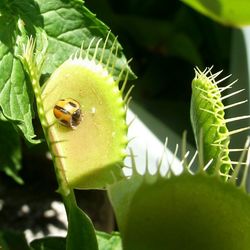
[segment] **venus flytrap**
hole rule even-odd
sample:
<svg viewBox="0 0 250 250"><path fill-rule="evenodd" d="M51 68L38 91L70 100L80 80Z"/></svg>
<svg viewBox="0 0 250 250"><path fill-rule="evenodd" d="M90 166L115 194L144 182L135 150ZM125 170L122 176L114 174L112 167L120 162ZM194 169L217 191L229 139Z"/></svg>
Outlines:
<svg viewBox="0 0 250 250"><path fill-rule="evenodd" d="M125 122L125 102L122 97L128 74L126 77L121 91L119 90L118 85L124 72L122 71L115 81L111 72L107 70L110 65L114 68L115 61L110 60L110 55L106 65L101 65L109 36L109 34L104 42L101 55L99 60L96 59L101 39L96 44L92 59L90 55L91 43L89 46L84 57L82 57L83 51L70 58L57 69L41 89L39 81L42 63L37 62L34 39L30 38L23 49L23 53L20 58L29 77L34 91L38 113L47 143L52 156L60 192L63 198L68 217L69 227L67 241L67 249L80 249L78 246L83 244L84 249L97 249L96 239L91 221L82 212L76 205L73 188L102 188L123 177L122 168L122 162L125 156L124 152L127 142L126 134L127 132L127 126ZM64 116L68 115L67 119L73 117L73 113L71 114L69 108L75 106L76 102L81 113L81 118L78 125L72 127L70 123L65 127L55 114L55 110L62 112ZM113 50L118 51L118 45L115 38L110 54L112 54ZM60 108L60 103L64 103L69 98L76 101L70 101ZM43 59L40 53L39 58ZM128 95L124 96L127 100Z"/></svg>
<svg viewBox="0 0 250 250"><path fill-rule="evenodd" d="M204 160L204 164L207 164L212 158L213 160L212 167L209 168L208 172L214 172L217 165L222 165L222 158L229 160L227 149L228 149L229 139L228 131L225 123L223 105L221 101L221 94L219 88L214 80L218 74L212 76L207 76L210 72L209 70L204 72L196 71L196 76L192 83L192 91L193 91L191 103L191 120L198 150L202 148L203 152ZM223 165L221 172L228 174L229 170L232 168L230 163L226 163L228 164ZM219 157L220 152L224 152L224 155ZM200 136L203 140L199 140Z"/></svg>
<svg viewBox="0 0 250 250"><path fill-rule="evenodd" d="M24 49L21 59L26 70L31 80L35 95L39 117L56 166L63 173L59 176L63 176L70 188L102 188L111 183L123 177L122 170L122 163L125 156L124 152L127 142L126 134L127 132L127 126L125 122L125 102L128 98L128 93L123 100L122 96L127 79L127 76L120 92L118 85L124 72L122 70L116 81L113 77L111 72L108 71L109 66L113 69L115 62L110 60L113 51L118 51L118 45L115 38L106 66L102 64L107 42L109 37L109 32L101 50L100 59L97 61L97 53L100 48L101 39L97 40L94 52L91 58L90 53L91 46L95 39L92 40L86 52L82 50L64 62L52 75L43 87L42 92L39 83L41 66L35 61L37 57L33 56L35 44L31 37ZM81 118L76 126L63 126L59 116L67 112L67 100L75 100L81 113ZM59 107L59 103L64 103L65 106ZM73 115L69 113L68 119ZM59 112L55 117L55 111ZM86 53L85 56L81 54Z"/></svg>
<svg viewBox="0 0 250 250"><path fill-rule="evenodd" d="M82 56L83 51L64 62L52 75L45 85L43 89L42 95L44 107L46 111L45 115L49 125L49 131L53 138L52 152L56 152L57 156L60 160L60 165L64 171L68 183L71 188L103 188L117 180L123 178L122 168L125 155L124 151L127 143L126 132L127 134L127 126L125 122L125 102L122 97L122 93L118 87L122 74L115 80L112 75L112 72L107 71L110 65L115 65L115 61L111 61L109 57L106 65L103 65L103 54L106 49L107 38L104 42L99 61L97 58L97 53L100 47L101 40L97 40L93 55L93 57L90 57L90 46L95 40L93 39L87 51L85 56ZM55 118L53 111L56 101L69 98L72 98L78 102L80 106L82 115L82 120L76 128L72 129L66 126L62 126ZM109 55L113 54L113 50L118 50L116 39Z"/></svg>
<svg viewBox="0 0 250 250"><path fill-rule="evenodd" d="M208 169L208 172L212 174L219 168L221 174L227 176L233 168L232 166L235 162L231 161L229 157L229 148L230 136L245 130L249 129L249 127L243 128L233 131L228 131L227 123L240 120L241 119L248 119L250 116L244 116L226 119L224 110L228 108L232 108L237 105L244 103L245 102L241 102L225 107L222 101L231 96L239 93L243 90L239 90L223 97L222 98L221 93L230 88L231 88L236 81L225 87L219 87L220 83L229 77L229 76L217 81L216 79L222 71L215 74L211 74L211 67L202 72L197 68L195 71L195 77L192 83L192 90L193 92L191 102L191 120L198 150L203 150L204 164L206 164L212 159L211 165ZM198 139L202 136L202 140Z"/></svg>
<svg viewBox="0 0 250 250"><path fill-rule="evenodd" d="M250 128L244 128L229 132L228 123L250 118L246 116L225 119L225 110L244 103L245 100L225 107L222 101L242 90L226 95L222 92L230 89L233 83L223 88L217 78L220 73L212 74L210 68L202 72L197 68L192 85L191 118L198 150L196 154L190 159L183 139L181 162L183 166L183 173L176 177L171 169L178 150L178 145L173 158L169 163L169 171L163 174L162 165L164 161L160 158L155 175L150 173L147 158L145 175L138 174L135 157L131 151L133 173L131 177L126 179L122 173L124 150L128 141L126 137L127 127L124 119L131 89L125 95L124 91L128 75L133 75L119 45L111 33L104 39L108 28L101 22L78 0L67 1L63 0L44 1L40 0L5 1L0 1L1 31L0 48L1 68L1 108L3 115L22 131L28 141L35 143L32 121L32 106L34 93L39 118L53 159L60 192L66 208L68 219L68 232L67 239L57 237L45 238L33 241L29 247L25 242L25 249L30 249L105 250L121 249L120 234L104 235L95 231L90 220L76 205L73 188L108 188L122 238L123 250L199 249L208 250L248 250L250 245L250 199L246 191L247 178L249 163L249 139L242 149L230 149L230 136ZM237 7L246 11L242 14L248 17L247 8L237 2L227 8L228 1L221 0L222 7L231 18L234 9L238 19L242 16ZM17 245L13 236L6 236L11 239L10 247L3 234L0 232L0 248L11 248L13 242ZM237 161L230 159L233 151L242 151L241 158ZM16 56L20 53L19 42L25 45L21 57L22 65ZM44 86L40 88L41 76L51 76ZM190 169L195 163L196 156L199 162L195 172ZM47 34L47 39L39 40L41 31ZM119 91L118 82L125 78L125 83ZM9 136L4 136L12 143L17 142ZM56 104L58 108L56 118L53 111ZM30 82L27 81L23 69L27 72ZM29 95L30 84L35 92ZM69 122L73 115L76 123ZM26 38L32 34L36 40ZM73 114L80 109L80 116ZM92 39L94 33L98 38ZM216 7L213 11L218 15ZM97 247L96 236L99 238Z"/></svg>
<svg viewBox="0 0 250 250"><path fill-rule="evenodd" d="M66 249L79 249L80 244L88 244L88 249L97 249L95 234L91 223L76 205L72 188L100 188L108 186L109 196L114 208L122 238L123 250L180 249L247 250L250 243L250 226L248 222L250 218L250 200L246 192L246 179L249 162L249 140L243 149L233 149L243 151L241 156L234 169L234 173L230 172L234 163L229 156L230 135L249 129L245 128L230 132L227 128L227 123L241 119L249 118L249 116L225 119L223 110L244 103L240 101L234 105L224 106L221 101L232 94L222 97L221 93L232 86L220 87L215 80L219 73L212 75L209 68L203 72L196 68L196 76L192 83L193 91L191 110L191 117L198 149L199 164L196 172L191 172L191 167L197 154L189 161L184 139L183 145L182 160L184 170L181 175L175 176L171 170L173 164L169 163L169 171L163 175L161 170L163 159L160 160L155 174L150 174L147 162L145 175L140 175L137 170L133 153L131 151L131 157L133 173L131 178L124 178L121 171L122 161L125 155L123 151L127 143L125 118L126 104L122 97L125 85L119 91L118 86L121 77L114 79L107 69L116 62L108 59L106 65L102 65L103 52L97 60L97 55L100 50L101 40L97 40L92 57L89 52L94 39L83 57L83 50L63 63L52 75L41 90L39 83L39 68L34 55L34 41L30 39L25 49L21 60L31 79L38 106L38 112L45 135L54 160L59 186L59 190L62 194L68 215L69 227L66 245ZM69 98L76 100L82 113L82 118L76 127L62 125L54 115L53 110L58 100ZM239 181L239 171L243 168L243 178ZM114 41L111 52L118 50ZM106 48L107 38L103 43L102 52ZM129 94L125 94L125 100L129 100ZM60 104L63 112L67 107ZM177 154L178 147L176 147L175 158ZM79 217L83 223L79 224ZM80 163L83 168L78 167Z"/></svg>

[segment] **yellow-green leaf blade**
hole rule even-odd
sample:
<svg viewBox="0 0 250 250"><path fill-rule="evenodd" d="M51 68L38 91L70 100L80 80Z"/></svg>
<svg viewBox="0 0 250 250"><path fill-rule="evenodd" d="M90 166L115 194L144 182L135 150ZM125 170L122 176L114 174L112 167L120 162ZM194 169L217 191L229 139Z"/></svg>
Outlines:
<svg viewBox="0 0 250 250"><path fill-rule="evenodd" d="M181 0L185 3L196 10L204 15L209 17L214 20L226 25L239 27L237 26L245 26L250 24L250 14L249 16L250 2L247 0L242 0L238 1L230 0L218 0L214 1L208 0Z"/></svg>

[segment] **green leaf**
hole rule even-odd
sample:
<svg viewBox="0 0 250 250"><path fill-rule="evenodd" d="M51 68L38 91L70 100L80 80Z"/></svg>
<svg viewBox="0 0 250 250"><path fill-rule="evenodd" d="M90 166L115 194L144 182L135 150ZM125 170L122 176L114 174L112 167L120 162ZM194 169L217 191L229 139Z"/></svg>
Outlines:
<svg viewBox="0 0 250 250"><path fill-rule="evenodd" d="M35 240L30 243L30 246L32 250L65 250L66 248L66 239L62 237L48 237L44 238ZM118 232L114 232L110 234L98 231L100 232L96 232L98 243L99 250L122 250L120 234Z"/></svg>
<svg viewBox="0 0 250 250"><path fill-rule="evenodd" d="M24 72L20 61L15 57L19 54L18 41L21 38L16 29L16 26L18 22L17 18L8 16L3 14L0 18L0 73L0 106L3 114L8 120L13 121L13 123L17 128L21 130L27 140L33 143L38 142L34 139L35 135L33 130L32 121L32 105L33 97L30 86L26 81Z"/></svg>
<svg viewBox="0 0 250 250"><path fill-rule="evenodd" d="M11 231L3 230L5 231L0 231L0 249L3 250L30 250L29 246L28 246L27 242L23 233L19 233Z"/></svg>
<svg viewBox="0 0 250 250"><path fill-rule="evenodd" d="M225 182L217 176L210 176L203 172L198 174L192 175L186 172L179 176L161 177L160 174L153 176L146 174L146 176L134 176L127 180L124 180L111 186L109 191L109 195L115 212L122 238L124 250L136 250L140 249L147 250L160 250L164 249L189 250L199 249L208 250L248 250L250 243L250 197L243 190L236 187L231 183ZM135 183L140 183L137 187Z"/></svg>
<svg viewBox="0 0 250 250"><path fill-rule="evenodd" d="M215 1L207 0L181 0L185 3L197 11L208 17L225 25L234 26L236 27L248 25L250 24L250 14L249 16L250 2L247 0L236 1L232 0L213 0Z"/></svg>
<svg viewBox="0 0 250 250"><path fill-rule="evenodd" d="M66 248L66 239L62 237L48 237L44 238L35 240L30 243L31 250L65 250Z"/></svg>
<svg viewBox="0 0 250 250"><path fill-rule="evenodd" d="M85 51L87 49L93 37L98 38L92 43L90 54L93 55L96 44L99 38L103 39L102 44L107 36L108 28L106 25L96 18L94 14L84 7L81 1L66 1L58 0L48 1L38 0L37 3L40 9L40 12L43 19L43 27L48 36L48 43L49 43L46 60L45 61L43 71L44 74L52 73L53 71L73 54L75 54L82 46ZM119 49L117 55L116 55L114 50L111 60L112 62L114 56L118 57L114 66L114 74L117 78L123 68L126 73L127 69L130 73L131 79L135 77L127 63L126 58L122 52L122 48L119 44ZM115 35L111 34L107 46L107 53L105 53L103 62L106 64ZM102 45L100 45L100 49L97 54L97 59L99 55L100 57ZM108 67L110 71L112 66Z"/></svg>
<svg viewBox="0 0 250 250"><path fill-rule="evenodd" d="M7 175L11 176L14 180L20 184L24 183L23 182L22 180L18 175L18 171L20 170L21 166L21 152L20 141L19 136L13 126L9 122L0 120L0 141L3 143L0 143L0 170L4 171Z"/></svg>
<svg viewBox="0 0 250 250"><path fill-rule="evenodd" d="M122 250L122 247L120 235L118 232L112 232L112 234L104 233L106 232L102 232L98 231L100 232L96 232L97 236L97 238L99 250Z"/></svg>
<svg viewBox="0 0 250 250"><path fill-rule="evenodd" d="M73 193L71 193L66 197L64 197L64 203L66 208L68 220L68 231L66 243L66 249L69 250L98 250L97 241L94 228L92 223L88 216L78 207L75 201Z"/></svg>

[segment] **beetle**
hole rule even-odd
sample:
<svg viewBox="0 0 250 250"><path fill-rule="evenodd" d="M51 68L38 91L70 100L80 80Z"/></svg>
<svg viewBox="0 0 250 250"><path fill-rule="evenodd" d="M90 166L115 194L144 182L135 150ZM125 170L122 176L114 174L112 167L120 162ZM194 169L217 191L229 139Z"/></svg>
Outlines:
<svg viewBox="0 0 250 250"><path fill-rule="evenodd" d="M53 112L56 119L57 119L59 123L67 127L74 129L80 124L82 120L82 116L81 107L79 103L75 100L71 98L64 98L66 99L61 99L57 101L53 109Z"/></svg>

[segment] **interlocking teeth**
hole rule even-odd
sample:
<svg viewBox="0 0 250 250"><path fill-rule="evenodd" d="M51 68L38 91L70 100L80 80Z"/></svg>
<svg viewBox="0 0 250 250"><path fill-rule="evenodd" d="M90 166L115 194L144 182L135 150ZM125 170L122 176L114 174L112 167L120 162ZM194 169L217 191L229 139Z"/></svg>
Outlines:
<svg viewBox="0 0 250 250"><path fill-rule="evenodd" d="M238 90L228 94L221 96L224 91L231 89L237 80L224 87L217 86L231 76L227 76L219 80L215 79L220 75L222 71L214 74L210 73L212 68L206 68L203 72L197 68L195 70L195 77L192 83L192 91L193 89L191 104L191 120L196 140L198 151L203 151L204 164L210 163L207 169L208 172L213 173L218 169L220 175L229 176L229 172L234 168L231 166L238 162L230 160L229 154L230 150L229 148L230 138L233 135L244 131L250 129L250 127L240 128L232 131L228 131L227 124L233 122L245 119L250 119L249 115L230 118L224 118L225 113L224 110L246 103L246 100L237 102L233 104L225 106L222 101L227 99L242 92L243 89ZM197 139L201 136L201 129L202 131L202 140ZM212 158L213 162L209 162Z"/></svg>

